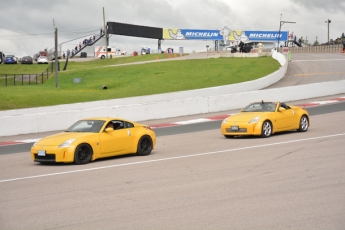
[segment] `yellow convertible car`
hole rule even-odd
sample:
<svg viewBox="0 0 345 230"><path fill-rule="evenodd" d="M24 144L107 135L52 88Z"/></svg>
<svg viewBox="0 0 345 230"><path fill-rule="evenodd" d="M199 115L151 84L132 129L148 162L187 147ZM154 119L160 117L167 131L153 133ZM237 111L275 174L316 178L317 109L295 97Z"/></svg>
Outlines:
<svg viewBox="0 0 345 230"><path fill-rule="evenodd" d="M255 135L263 137L270 137L273 133L291 130L296 130L302 132L306 132L310 124L309 115L307 111L303 108L298 106L289 106L284 103L276 102L266 102L262 101L249 104L249 105L242 109L240 113L230 116L223 121L221 125L221 132L225 137L229 138L242 135Z"/></svg>
<svg viewBox="0 0 345 230"><path fill-rule="evenodd" d="M31 151L32 160L36 162L46 163L51 162L73 162L76 164L85 164L96 159L101 158L127 154L136 154L142 156L150 154L154 148L156 141L156 136L154 132L149 126L118 118L89 118L78 121L65 131L61 133L43 138L38 141L32 146Z"/></svg>

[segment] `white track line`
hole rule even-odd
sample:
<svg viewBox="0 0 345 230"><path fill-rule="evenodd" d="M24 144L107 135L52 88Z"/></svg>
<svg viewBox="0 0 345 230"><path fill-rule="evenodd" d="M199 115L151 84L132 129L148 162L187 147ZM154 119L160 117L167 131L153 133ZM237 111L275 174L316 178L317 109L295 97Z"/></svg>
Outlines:
<svg viewBox="0 0 345 230"><path fill-rule="evenodd" d="M188 158L207 155L222 153L227 152L231 152L258 148L270 146L279 145L298 142L307 141L325 138L336 137L345 135L345 133L341 133L339 134L330 135L308 138L302 139L275 143L260 145L231 149L209 152L194 154L183 156L164 158L153 160L142 161L122 164L118 164L107 166L106 166L84 169L54 173L48 174L44 174L33 176L24 177L9 179L0 180L0 184L1 183L16 181L30 179L45 177L60 175L67 174L82 172L99 170L104 169L118 167L133 165L137 165L141 164L157 162L163 161L180 159L184 158Z"/></svg>

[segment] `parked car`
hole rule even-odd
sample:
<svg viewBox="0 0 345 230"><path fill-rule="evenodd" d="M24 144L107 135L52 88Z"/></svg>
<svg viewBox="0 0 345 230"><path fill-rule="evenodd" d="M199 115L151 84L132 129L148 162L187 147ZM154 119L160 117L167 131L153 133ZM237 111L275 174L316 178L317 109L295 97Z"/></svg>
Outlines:
<svg viewBox="0 0 345 230"><path fill-rule="evenodd" d="M17 64L17 58L13 55L6 55L5 59L4 64Z"/></svg>
<svg viewBox="0 0 345 230"><path fill-rule="evenodd" d="M89 118L80 120L74 124L64 132L50 136L44 137L34 144L31 149L31 156L33 161L42 163L57 162L73 162L76 164L85 164L100 158L129 154L135 154L141 156L149 155L154 148L156 141L156 136L154 131L148 126L131 121L119 118L113 118L105 117L103 118Z"/></svg>
<svg viewBox="0 0 345 230"><path fill-rule="evenodd" d="M21 64L33 64L33 60L32 57L28 56L25 56L21 58Z"/></svg>
<svg viewBox="0 0 345 230"><path fill-rule="evenodd" d="M39 58L38 56L37 63L40 64L48 64L48 58L45 56L40 56Z"/></svg>

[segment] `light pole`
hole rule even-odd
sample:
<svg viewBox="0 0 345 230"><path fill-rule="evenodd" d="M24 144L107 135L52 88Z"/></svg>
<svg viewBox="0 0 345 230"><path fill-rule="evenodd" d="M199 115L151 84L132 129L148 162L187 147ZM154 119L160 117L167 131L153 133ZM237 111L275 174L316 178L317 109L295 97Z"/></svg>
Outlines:
<svg viewBox="0 0 345 230"><path fill-rule="evenodd" d="M328 45L330 40L329 37L329 23L331 23L331 20L329 19L326 21L324 22L327 23L328 29L328 41L327 39L328 43Z"/></svg>
<svg viewBox="0 0 345 230"><path fill-rule="evenodd" d="M278 36L278 48L281 46L279 45L280 39L280 34L282 25L286 23L295 23L297 22L283 21L281 20L282 16L282 13L280 19L280 24Z"/></svg>

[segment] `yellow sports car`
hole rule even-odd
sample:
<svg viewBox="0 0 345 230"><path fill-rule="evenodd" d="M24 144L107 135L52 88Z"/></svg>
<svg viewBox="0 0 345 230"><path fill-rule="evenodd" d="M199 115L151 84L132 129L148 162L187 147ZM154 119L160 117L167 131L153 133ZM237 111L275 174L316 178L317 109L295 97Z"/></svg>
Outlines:
<svg viewBox="0 0 345 230"><path fill-rule="evenodd" d="M43 138L38 141L32 146L31 151L32 160L36 162L46 163L51 162L73 162L76 164L85 164L96 159L113 156L128 154L136 154L142 156L150 154L154 148L156 141L156 137L155 133L149 126L118 118L89 118L78 121L65 131L61 133Z"/></svg>
<svg viewBox="0 0 345 230"><path fill-rule="evenodd" d="M224 120L221 125L221 132L225 137L229 138L242 135L257 135L263 137L268 137L272 134L278 132L290 130L296 130L302 132L306 132L310 124L309 114L304 108L297 106L289 106L284 103L276 102L266 102L262 101L250 104L240 111L241 113L232 115Z"/></svg>

